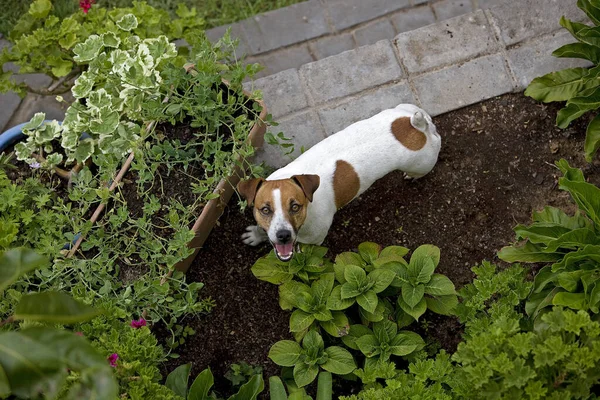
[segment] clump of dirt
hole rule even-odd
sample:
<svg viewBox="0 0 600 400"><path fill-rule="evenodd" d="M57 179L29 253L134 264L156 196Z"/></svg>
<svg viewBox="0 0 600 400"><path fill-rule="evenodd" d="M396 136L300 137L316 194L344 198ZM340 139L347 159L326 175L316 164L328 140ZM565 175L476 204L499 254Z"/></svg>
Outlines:
<svg viewBox="0 0 600 400"><path fill-rule="evenodd" d="M438 164L430 174L414 182L404 180L402 172L394 172L375 183L369 190L337 213L325 244L331 257L342 252L355 250L362 241L373 241L384 246L401 245L413 249L428 242L441 248L441 261L437 271L448 276L460 288L474 279L470 268L485 259L496 262L502 267L496 256L497 251L514 240L513 226L519 223L529 223L532 211L550 205L573 211L568 195L556 188L560 171L553 165L559 158L566 158L572 166L581 167L591 183L600 184L600 163L587 164L583 157L583 145L588 118L582 118L564 131L554 126L558 104L542 105L519 94L510 94L436 117L434 121L443 140ZM194 375L209 365L216 377L216 388L224 392L228 385L222 377L232 363L242 361L263 366L266 377L278 374L281 370L266 357L269 349L275 341L292 338L288 332L289 314L279 309L277 286L255 279L250 270L255 261L271 249L267 244L254 248L243 245L239 239L246 226L254 223L250 210L241 215L233 201L208 239L188 273L189 280L206 283L202 295L213 297L217 305L210 314L187 322L198 332L177 350L182 358L164 366L166 373L181 363L192 362ZM450 352L454 351L461 335L461 327L455 319L428 313L424 316L427 324L414 327Z"/></svg>

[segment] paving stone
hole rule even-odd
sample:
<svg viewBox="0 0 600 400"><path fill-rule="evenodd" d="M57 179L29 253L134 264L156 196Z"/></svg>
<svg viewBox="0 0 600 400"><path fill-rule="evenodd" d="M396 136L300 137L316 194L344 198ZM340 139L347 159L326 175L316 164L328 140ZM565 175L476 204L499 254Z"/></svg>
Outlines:
<svg viewBox="0 0 600 400"><path fill-rule="evenodd" d="M375 44L362 47L302 66L300 72L306 81L311 95L316 103L320 103L337 98L344 97L372 87L403 78L403 73L396 59L390 41L381 41Z"/></svg>
<svg viewBox="0 0 600 400"><path fill-rule="evenodd" d="M283 132L286 137L291 138L295 146L292 156L284 156L280 147L273 146L266 143L262 149L258 151L256 161L260 162L264 162L268 165L278 168L287 164L294 158L300 155L302 146L306 150L325 138L324 132L317 115L314 111L308 111L276 121L280 124L274 127L270 127L268 131L274 133Z"/></svg>
<svg viewBox="0 0 600 400"><path fill-rule="evenodd" d="M258 89L262 91L264 100L269 111L275 119L280 117L302 109L309 106L301 84L297 69L290 69L243 85L246 90L254 90Z"/></svg>
<svg viewBox="0 0 600 400"><path fill-rule="evenodd" d="M10 93L0 94L0 133L7 129L11 127L6 125L18 107L21 102L21 98L17 95L15 93L9 92Z"/></svg>
<svg viewBox="0 0 600 400"><path fill-rule="evenodd" d="M249 46L253 54L258 54L318 37L330 32L330 28L327 22L324 9L319 0L311 0L255 16L242 22Z"/></svg>
<svg viewBox="0 0 600 400"><path fill-rule="evenodd" d="M337 30L342 30L356 25L382 16L387 14L410 6L409 0L379 0L375 1L355 0L323 0L329 12L329 14Z"/></svg>
<svg viewBox="0 0 600 400"><path fill-rule="evenodd" d="M384 19L364 26L354 31L354 35L357 45L362 46L376 43L378 41L388 39L393 39L396 34L394 28L389 20Z"/></svg>
<svg viewBox="0 0 600 400"><path fill-rule="evenodd" d="M232 38L236 38L240 40L236 51L236 55L240 56L252 54L248 45L248 41L244 31L241 23L236 23L234 24L221 26L210 29L205 32L207 37L212 43L216 43L217 41L223 37L227 30L227 29L231 28L230 34Z"/></svg>
<svg viewBox="0 0 600 400"><path fill-rule="evenodd" d="M412 4L415 5L423 4L428 2L430 0L412 0Z"/></svg>
<svg viewBox="0 0 600 400"><path fill-rule="evenodd" d="M501 55L490 55L473 60L438 71L422 75L414 79L413 83L423 108L429 113L434 116L491 98L514 90L514 85L505 67L505 61Z"/></svg>
<svg viewBox="0 0 600 400"><path fill-rule="evenodd" d="M406 82L385 87L381 87L373 91L361 93L360 95L348 99L344 99L342 103L332 107L319 109L319 115L327 136L335 133L341 130L355 122L368 118L386 109L393 108L402 103L415 103L414 96Z"/></svg>
<svg viewBox="0 0 600 400"><path fill-rule="evenodd" d="M513 48L508 51L508 60L511 68L518 80L518 83L521 89L525 89L530 82L535 78L551 72L567 68L592 66L591 62L585 60L570 58L558 58L551 55L554 50L565 44L574 42L573 37L566 31L552 35L543 37L539 39L525 43L519 47Z"/></svg>
<svg viewBox="0 0 600 400"><path fill-rule="evenodd" d="M283 49L267 54L247 59L247 62L258 62L266 68L258 74L257 77L264 77L270 75L292 68L298 68L306 64L313 62L314 60L309 51L307 44L301 44L303 45Z"/></svg>
<svg viewBox="0 0 600 400"><path fill-rule="evenodd" d="M314 55L318 60L331 56L336 55L348 50L354 49L356 46L352 33L349 32L344 34L327 36L320 38L309 44L310 49Z"/></svg>
<svg viewBox="0 0 600 400"><path fill-rule="evenodd" d="M511 0L478 0L478 7L482 9L487 9L501 5L508 3Z"/></svg>
<svg viewBox="0 0 600 400"><path fill-rule="evenodd" d="M64 114L68 105L64 103L60 103L56 101L55 96L43 96L35 94L28 94L23 100L18 108L10 118L8 124L12 126L29 121L36 112L44 112L46 115L46 119L64 120Z"/></svg>
<svg viewBox="0 0 600 400"><path fill-rule="evenodd" d="M577 8L575 1L555 0L513 0L507 2L503 5L493 8L488 11L496 26L498 27L502 41L508 46L518 43L526 39L535 37L561 29L559 23L561 16L574 20L582 20L585 16L582 11Z"/></svg>
<svg viewBox="0 0 600 400"><path fill-rule="evenodd" d="M472 5L470 0L444 0L434 3L432 6L438 21L444 21L448 19L468 13L473 11Z"/></svg>
<svg viewBox="0 0 600 400"><path fill-rule="evenodd" d="M442 23L431 25L409 32L402 33L396 37L395 42L408 73L420 73L438 67L470 59L496 50L498 45L483 11L476 12L450 19Z"/></svg>
<svg viewBox="0 0 600 400"><path fill-rule="evenodd" d="M436 20L432 10L429 6L423 6L409 9L392 15L390 19L396 30L399 33L411 31L434 23Z"/></svg>

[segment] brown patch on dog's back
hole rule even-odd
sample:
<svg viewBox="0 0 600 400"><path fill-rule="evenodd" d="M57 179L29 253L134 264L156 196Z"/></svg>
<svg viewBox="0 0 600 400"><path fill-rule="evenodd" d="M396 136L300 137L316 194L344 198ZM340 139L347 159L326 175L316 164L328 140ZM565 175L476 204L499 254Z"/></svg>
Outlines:
<svg viewBox="0 0 600 400"><path fill-rule="evenodd" d="M333 186L336 206L338 209L351 201L357 194L360 188L360 180L358 175L352 166L348 162L341 160L336 161L336 166L333 178Z"/></svg>
<svg viewBox="0 0 600 400"><path fill-rule="evenodd" d="M417 151L424 147L427 141L426 135L411 125L409 117L402 117L392 121L391 130L396 139L403 145L410 150Z"/></svg>

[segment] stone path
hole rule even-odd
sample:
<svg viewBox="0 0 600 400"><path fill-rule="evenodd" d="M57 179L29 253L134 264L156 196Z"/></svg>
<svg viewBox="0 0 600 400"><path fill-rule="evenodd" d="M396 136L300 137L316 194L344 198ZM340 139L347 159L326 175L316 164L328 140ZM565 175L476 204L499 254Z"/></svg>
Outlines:
<svg viewBox="0 0 600 400"><path fill-rule="evenodd" d="M522 90L536 76L566 67L585 65L582 61L553 58L551 52L563 44L575 41L558 23L561 16L580 21L585 21L585 15L576 6L576 0L310 0L231 25L232 34L240 39L240 52L248 55L247 61L266 65L261 78L247 84L247 89L261 89L269 111L281 125L269 129L275 133L281 131L296 144L296 154L352 123L404 102L417 103L433 116L509 92ZM54 99L31 95L22 102L13 94L0 95L0 128L28 120L36 111L47 111L50 118L59 118L64 110ZM266 145L259 155L260 160L277 167L290 161L278 149ZM228 27L219 27L206 31L210 39L217 40ZM35 79L47 85L40 77L27 76L27 80Z"/></svg>

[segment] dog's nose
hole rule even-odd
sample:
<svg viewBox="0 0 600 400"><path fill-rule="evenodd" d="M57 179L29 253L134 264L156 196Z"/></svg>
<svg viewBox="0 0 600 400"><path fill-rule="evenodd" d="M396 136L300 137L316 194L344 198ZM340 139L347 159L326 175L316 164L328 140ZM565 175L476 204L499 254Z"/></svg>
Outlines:
<svg viewBox="0 0 600 400"><path fill-rule="evenodd" d="M287 230L281 230L276 233L276 235L277 239L283 244L285 244L289 242L291 238L291 231Z"/></svg>

